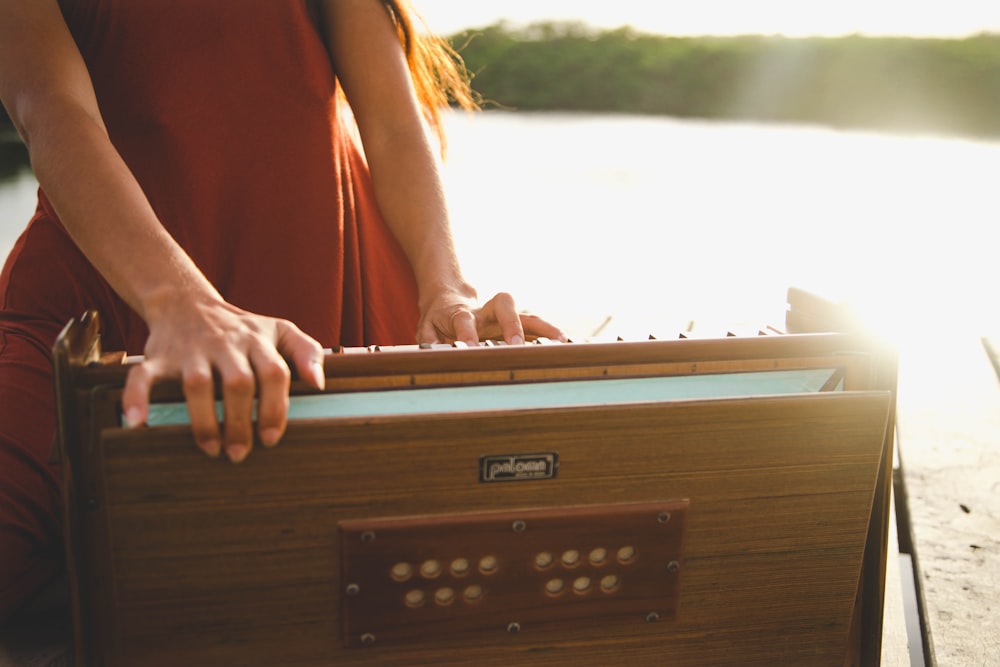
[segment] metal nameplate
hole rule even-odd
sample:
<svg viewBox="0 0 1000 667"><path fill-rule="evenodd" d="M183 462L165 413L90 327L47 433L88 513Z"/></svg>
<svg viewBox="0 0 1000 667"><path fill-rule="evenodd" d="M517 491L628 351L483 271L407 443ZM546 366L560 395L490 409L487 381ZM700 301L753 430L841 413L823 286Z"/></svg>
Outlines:
<svg viewBox="0 0 1000 667"><path fill-rule="evenodd" d="M542 480L555 478L558 471L558 453L554 452L539 453L488 455L480 457L479 474L479 481L483 483Z"/></svg>

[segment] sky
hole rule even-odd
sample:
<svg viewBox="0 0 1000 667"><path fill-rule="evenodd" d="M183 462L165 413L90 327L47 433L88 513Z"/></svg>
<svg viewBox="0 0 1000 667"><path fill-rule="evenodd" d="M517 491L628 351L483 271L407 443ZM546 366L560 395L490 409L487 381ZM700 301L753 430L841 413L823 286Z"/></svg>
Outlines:
<svg viewBox="0 0 1000 667"><path fill-rule="evenodd" d="M628 24L644 32L679 35L780 34L791 36L860 34L959 37L986 31L1000 33L1000 0L580 0L412 0L431 30L446 35L472 27L481 27L505 19L517 25L543 20L579 20L600 28L613 28Z"/></svg>

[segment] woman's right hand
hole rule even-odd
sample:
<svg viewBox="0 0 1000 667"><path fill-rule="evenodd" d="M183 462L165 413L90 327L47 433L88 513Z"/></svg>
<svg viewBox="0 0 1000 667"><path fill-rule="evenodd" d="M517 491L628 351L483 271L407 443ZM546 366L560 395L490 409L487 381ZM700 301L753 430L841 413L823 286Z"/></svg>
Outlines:
<svg viewBox="0 0 1000 667"><path fill-rule="evenodd" d="M241 462L251 451L254 440L253 415L255 394L257 398L257 436L264 446L275 446L283 436L287 422L291 364L301 377L318 389L324 387L323 351L319 343L288 321L249 313L220 300L205 302L173 302L158 310L155 316L147 317L150 333L145 349L144 360L129 370L122 399L127 425L136 426L145 423L149 412L150 391L155 382L168 379L181 381L190 416L190 423L197 445L210 456L217 457L223 452L234 462ZM221 425L217 416L215 382L220 382L224 418Z"/></svg>
<svg viewBox="0 0 1000 667"><path fill-rule="evenodd" d="M155 381L173 379L182 381L197 445L211 455L225 453L236 462L246 457L253 443L252 411L255 392L258 397L258 435L262 443L273 446L281 437L286 426L290 370L288 363L317 388L323 385L321 346L290 322L251 314L226 303L188 255L162 225L131 170L110 140L87 68L56 0L0 1L0 96L29 151L34 174L73 241L121 298L146 321L150 331L143 362L129 371L122 403L130 425L142 424L148 418L150 389ZM213 374L218 376L222 388L224 421L221 426L216 415Z"/></svg>

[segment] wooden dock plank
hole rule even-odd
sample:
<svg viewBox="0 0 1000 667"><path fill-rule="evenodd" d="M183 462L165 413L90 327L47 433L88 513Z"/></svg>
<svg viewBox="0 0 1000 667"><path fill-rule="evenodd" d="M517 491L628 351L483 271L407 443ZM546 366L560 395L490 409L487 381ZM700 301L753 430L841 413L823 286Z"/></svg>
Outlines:
<svg viewBox="0 0 1000 667"><path fill-rule="evenodd" d="M887 559L883 621L883 634L881 650L881 667L911 667L910 653L908 641L899 560L897 525L894 503L890 500L890 520L888 542L889 546Z"/></svg>
<svg viewBox="0 0 1000 667"><path fill-rule="evenodd" d="M924 611L925 655L928 665L995 665L1000 655L1000 432L1000 383L979 338L958 336L932 345L900 351L898 410L899 448L906 503L908 507L919 600Z"/></svg>

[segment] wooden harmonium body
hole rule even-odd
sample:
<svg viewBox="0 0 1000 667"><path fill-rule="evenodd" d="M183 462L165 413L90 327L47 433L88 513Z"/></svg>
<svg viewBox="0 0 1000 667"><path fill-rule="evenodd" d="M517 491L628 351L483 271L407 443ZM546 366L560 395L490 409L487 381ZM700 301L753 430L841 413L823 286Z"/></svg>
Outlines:
<svg viewBox="0 0 1000 667"><path fill-rule="evenodd" d="M149 427L123 429L118 401L129 360L100 352L94 315L68 326L55 350L78 665L636 665L865 664L879 652L895 367L861 339L835 334L392 351L328 354L323 393L293 381L289 427L279 447L259 447L241 464L207 458L193 443L178 387L157 387Z"/></svg>

